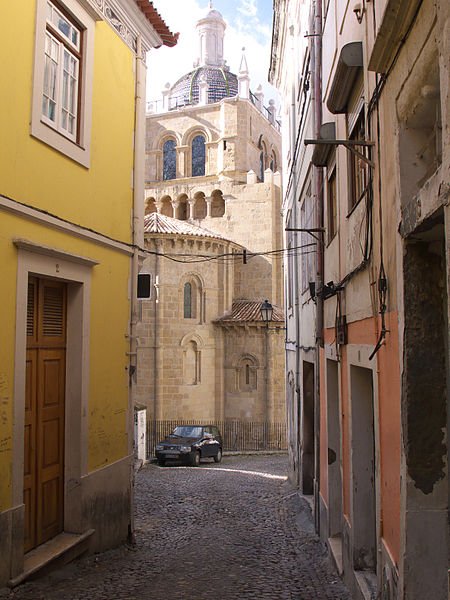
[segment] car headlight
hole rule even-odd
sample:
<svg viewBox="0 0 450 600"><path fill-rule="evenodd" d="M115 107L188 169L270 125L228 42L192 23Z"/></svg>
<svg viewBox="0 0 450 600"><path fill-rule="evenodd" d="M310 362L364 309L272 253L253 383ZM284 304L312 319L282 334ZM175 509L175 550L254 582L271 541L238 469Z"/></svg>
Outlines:
<svg viewBox="0 0 450 600"><path fill-rule="evenodd" d="M180 446L181 453L182 452L190 452L191 450L191 446Z"/></svg>
<svg viewBox="0 0 450 600"><path fill-rule="evenodd" d="M156 449L157 451L161 451L164 450L164 446L162 445L156 445Z"/></svg>

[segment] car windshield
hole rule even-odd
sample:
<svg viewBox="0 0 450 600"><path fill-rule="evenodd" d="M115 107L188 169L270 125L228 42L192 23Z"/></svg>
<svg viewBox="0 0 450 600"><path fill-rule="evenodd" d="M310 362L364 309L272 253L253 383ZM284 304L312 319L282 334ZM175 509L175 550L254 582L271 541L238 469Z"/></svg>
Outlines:
<svg viewBox="0 0 450 600"><path fill-rule="evenodd" d="M202 427L196 426L177 426L173 431L172 435L182 437L200 437L202 434Z"/></svg>

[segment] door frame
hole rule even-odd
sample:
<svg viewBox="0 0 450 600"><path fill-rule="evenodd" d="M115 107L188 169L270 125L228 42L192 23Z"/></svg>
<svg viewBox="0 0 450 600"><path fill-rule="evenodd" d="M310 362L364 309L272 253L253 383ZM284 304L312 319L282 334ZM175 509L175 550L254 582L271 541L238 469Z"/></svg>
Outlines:
<svg viewBox="0 0 450 600"><path fill-rule="evenodd" d="M351 344L347 345L347 358L346 371L348 390L348 459L348 475L343 484L349 486L349 515L352 528L354 521L353 493L352 488L354 479L353 474L353 422L351 394L351 367L361 367L370 371L372 376L373 409L374 447L374 472L375 514L376 574L378 575L381 567L380 553L381 533L381 489L380 466L380 432L378 380L378 367L377 356L373 360L369 358L374 349L373 345ZM351 546L348 550L353 554L353 536L350 542ZM353 559L350 566L353 570Z"/></svg>
<svg viewBox="0 0 450 600"><path fill-rule="evenodd" d="M28 278L30 274L40 278L59 280L67 283L67 343L66 348L65 421L64 511L64 531L83 533L81 506L81 477L87 473L87 420L89 368L90 297L92 268L98 263L96 261L22 240L13 240L18 251L17 260L16 342L15 347L14 408L13 449L14 456L12 497L14 506L23 507L24 418L25 394L26 328ZM22 552L18 549L16 559L18 564L12 566L13 571L20 571L23 564L23 544ZM21 531L17 530L17 539L23 539L23 517L21 521Z"/></svg>

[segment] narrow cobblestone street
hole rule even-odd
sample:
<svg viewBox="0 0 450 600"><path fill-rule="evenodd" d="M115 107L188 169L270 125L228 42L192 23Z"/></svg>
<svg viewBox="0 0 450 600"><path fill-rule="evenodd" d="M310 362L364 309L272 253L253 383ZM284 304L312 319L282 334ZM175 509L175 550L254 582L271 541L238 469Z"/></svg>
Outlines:
<svg viewBox="0 0 450 600"><path fill-rule="evenodd" d="M174 600L202 599L233 600L238 599L349 600L349 595L340 579L331 567L324 548L314 533L308 504L298 499L286 480L287 456L225 456L221 464L205 461L197 468L168 466L163 468L150 464L141 470L136 476L136 544L132 547L127 545L99 555L82 558L42 578L23 585L11 591L0 591L0 598L19 600L130 600L170 598Z"/></svg>

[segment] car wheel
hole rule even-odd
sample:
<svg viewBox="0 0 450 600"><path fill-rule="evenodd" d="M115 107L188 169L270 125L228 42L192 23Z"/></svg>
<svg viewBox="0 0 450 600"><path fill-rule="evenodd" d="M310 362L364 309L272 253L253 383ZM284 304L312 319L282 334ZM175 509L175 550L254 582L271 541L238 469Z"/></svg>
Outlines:
<svg viewBox="0 0 450 600"><path fill-rule="evenodd" d="M216 463L220 463L222 459L222 453L221 448L219 448L215 457L214 458L214 462Z"/></svg>
<svg viewBox="0 0 450 600"><path fill-rule="evenodd" d="M191 455L191 465L197 467L200 465L200 452L196 451Z"/></svg>
<svg viewBox="0 0 450 600"><path fill-rule="evenodd" d="M165 466L165 460L163 459L157 459L157 464L160 466Z"/></svg>

